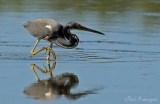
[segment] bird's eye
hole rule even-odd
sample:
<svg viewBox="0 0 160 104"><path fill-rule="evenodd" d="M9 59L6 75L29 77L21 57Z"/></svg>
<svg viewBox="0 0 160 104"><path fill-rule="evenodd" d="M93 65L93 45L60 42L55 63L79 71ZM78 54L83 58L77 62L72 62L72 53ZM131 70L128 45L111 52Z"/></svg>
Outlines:
<svg viewBox="0 0 160 104"><path fill-rule="evenodd" d="M83 29L83 27L81 25L77 24L77 28L79 29Z"/></svg>

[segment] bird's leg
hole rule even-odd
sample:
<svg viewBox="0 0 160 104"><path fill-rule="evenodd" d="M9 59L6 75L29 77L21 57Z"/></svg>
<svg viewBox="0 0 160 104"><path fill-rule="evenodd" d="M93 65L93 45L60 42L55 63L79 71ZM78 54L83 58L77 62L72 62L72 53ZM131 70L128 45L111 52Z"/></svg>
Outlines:
<svg viewBox="0 0 160 104"><path fill-rule="evenodd" d="M45 50L49 50L49 52L51 52L54 59L56 59L55 53L50 47L46 46L43 47L35 52L34 52L36 47L40 40L41 39L38 39L35 44L31 51L31 54L34 55L40 52L42 52L40 51L47 49ZM49 60L49 57L47 55L47 60Z"/></svg>
<svg viewBox="0 0 160 104"><path fill-rule="evenodd" d="M51 42L50 47L52 50L53 43L52 44ZM50 56L50 50L47 57L48 59Z"/></svg>
<svg viewBox="0 0 160 104"><path fill-rule="evenodd" d="M47 57L47 60L49 60L50 56L50 50ZM50 47L52 50L53 43L52 44L51 42ZM47 50L47 48L44 53L44 56L46 54Z"/></svg>

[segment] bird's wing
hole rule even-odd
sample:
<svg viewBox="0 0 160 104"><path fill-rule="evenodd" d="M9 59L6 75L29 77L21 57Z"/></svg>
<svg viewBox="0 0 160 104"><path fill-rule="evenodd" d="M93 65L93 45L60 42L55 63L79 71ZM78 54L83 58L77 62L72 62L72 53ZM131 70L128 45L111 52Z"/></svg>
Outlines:
<svg viewBox="0 0 160 104"><path fill-rule="evenodd" d="M50 23L49 25L46 21L39 19L35 21L31 23L31 24L27 29L30 33L31 34L36 37L40 39L42 39L46 38L46 37L51 35L52 33L51 32L51 28L52 30Z"/></svg>

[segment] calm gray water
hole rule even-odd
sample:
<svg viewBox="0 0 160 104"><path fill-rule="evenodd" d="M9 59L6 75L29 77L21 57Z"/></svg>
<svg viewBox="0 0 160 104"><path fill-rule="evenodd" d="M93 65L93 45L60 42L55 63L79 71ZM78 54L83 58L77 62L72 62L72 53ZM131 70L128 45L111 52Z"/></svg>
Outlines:
<svg viewBox="0 0 160 104"><path fill-rule="evenodd" d="M146 104L151 103L156 104L160 103L160 59L160 47L159 49L160 41L160 0L132 0L128 1L122 0L103 0L99 1L93 0L75 0L74 2L70 0L65 1L59 0L11 0L13 1L5 0L0 0L0 84L0 104L21 104L19 103L27 104L39 104L40 102L52 104L52 103L69 104L71 103L80 104L90 103L95 104ZM70 21L75 21L85 26L102 32L106 34L105 36L83 31L73 30L71 31L79 37L80 41L79 45L74 49L64 49L54 45L53 48L57 56L55 69L52 73L54 77L59 76L63 73L72 73L78 81L75 88L71 87L70 92L73 94L82 93L74 100L70 96L55 94L53 99L47 100L48 99L35 98L35 96L29 96L22 92L34 83L38 83L31 68L32 63L45 70L43 65L47 67L46 56L42 52L33 57L30 52L36 41L36 38L30 35L22 26L23 23L30 20L34 20L39 18L50 18L58 21L64 25ZM51 75L45 75L36 69L35 70L41 80L47 80ZM47 41L41 40L37 47L37 49L49 44ZM65 78L59 79L62 83ZM54 62L50 61L51 67ZM48 92L45 96L49 97Z"/></svg>

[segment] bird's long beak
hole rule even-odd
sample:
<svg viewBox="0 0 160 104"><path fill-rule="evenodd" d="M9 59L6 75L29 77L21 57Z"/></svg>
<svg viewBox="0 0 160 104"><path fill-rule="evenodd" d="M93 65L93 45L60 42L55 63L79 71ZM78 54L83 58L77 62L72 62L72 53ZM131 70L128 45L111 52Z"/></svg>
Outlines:
<svg viewBox="0 0 160 104"><path fill-rule="evenodd" d="M77 29L86 31L93 32L98 34L105 35L104 33L91 29L88 28L80 25L79 26L78 24Z"/></svg>

